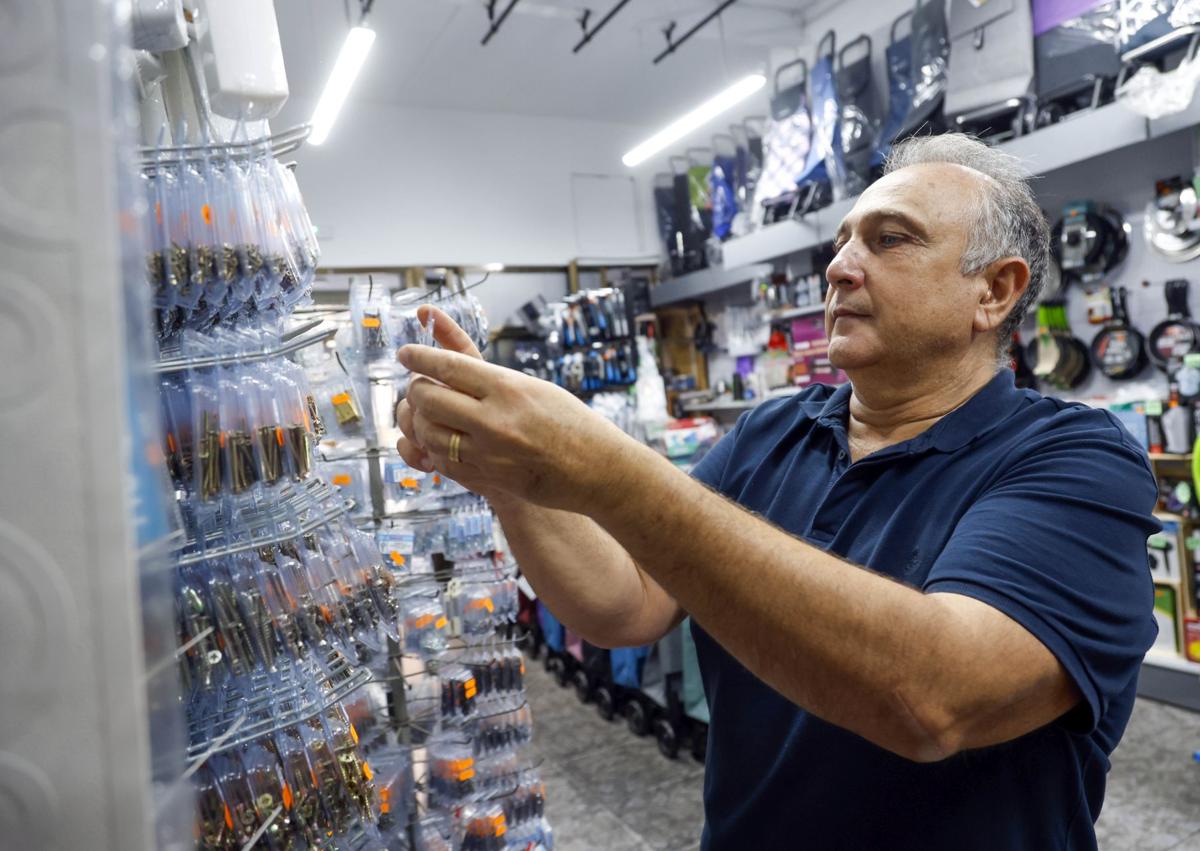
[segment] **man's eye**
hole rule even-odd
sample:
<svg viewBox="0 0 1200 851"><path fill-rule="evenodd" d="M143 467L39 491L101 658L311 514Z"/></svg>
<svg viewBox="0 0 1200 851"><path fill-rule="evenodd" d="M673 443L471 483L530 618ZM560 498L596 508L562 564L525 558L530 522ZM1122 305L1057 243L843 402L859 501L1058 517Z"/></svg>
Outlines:
<svg viewBox="0 0 1200 851"><path fill-rule="evenodd" d="M884 233L879 238L880 244L884 247L893 247L900 244L903 240L902 236L895 234Z"/></svg>

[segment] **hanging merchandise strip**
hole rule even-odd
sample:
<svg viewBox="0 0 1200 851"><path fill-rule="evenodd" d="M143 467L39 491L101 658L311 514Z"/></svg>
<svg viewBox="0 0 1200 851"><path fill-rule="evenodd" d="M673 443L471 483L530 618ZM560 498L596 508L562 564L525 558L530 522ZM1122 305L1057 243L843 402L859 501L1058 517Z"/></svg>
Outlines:
<svg viewBox="0 0 1200 851"><path fill-rule="evenodd" d="M388 695L375 717L384 733L362 735L373 767L389 759L408 760L410 784L405 808L408 846L420 848L551 848L552 835L544 817L544 786L524 750L532 738L532 716L524 691L525 662L513 636L519 608L514 564L495 557L494 518L486 502L443 477L412 469L389 448L378 446L371 425L382 420L372 408L379 393L362 393L355 388L394 380L401 395L408 376L394 366L396 349L408 343L434 344L431 323L419 321L418 306L432 301L448 313L482 348L487 336L486 318L470 293L402 290L393 295L370 276L351 283L348 315L327 317L343 326L336 353L312 350L303 357L327 432L315 457L314 475L330 479L346 496L371 505L370 516L395 609L398 637L384 670L375 669L372 687ZM577 306L579 327L628 322L594 310L599 304ZM391 810L379 824L382 835L390 836L400 820ZM355 416L343 422L334 397L344 396Z"/></svg>
<svg viewBox="0 0 1200 851"><path fill-rule="evenodd" d="M241 321L254 322L284 316L309 296L318 256L316 238L292 171L276 160L268 139L232 146L206 146L185 150L162 148L143 170L144 189L149 210L146 273L155 294L160 339L169 340L184 329L204 330Z"/></svg>
<svg viewBox="0 0 1200 851"><path fill-rule="evenodd" d="M272 505L263 505L240 515L237 520L242 529L237 535L245 540L234 541L221 517L215 514L209 516L210 523L219 529L190 536L182 546L182 553L174 562L180 566L192 564L278 544L307 534L334 521L346 512L347 506L335 489L321 479L312 479L288 495L279 495L279 501Z"/></svg>
<svg viewBox="0 0 1200 851"><path fill-rule="evenodd" d="M225 690L225 705L207 704L193 716L190 724L191 734L188 757L195 762L306 721L328 711L343 701L355 690L371 680L371 672L353 666L345 655L335 650L322 664L308 659L273 672L271 676L258 675Z"/></svg>
<svg viewBox="0 0 1200 851"><path fill-rule="evenodd" d="M147 282L154 293L160 352L156 367L162 399L163 459L175 489L186 536L173 562L179 648L147 671L152 678L177 661L184 688L190 765L177 785L192 784L197 804L195 835L200 849L383 847L381 794L399 791L395 773L378 783L355 725L374 727L361 693L400 636L395 582L373 539L347 524L345 498L313 472L315 444L325 431L313 389L289 356L328 341L335 330L315 321L285 331L292 310L309 300L319 249L293 173L275 158L303 141L307 127L268 139L143 150Z"/></svg>

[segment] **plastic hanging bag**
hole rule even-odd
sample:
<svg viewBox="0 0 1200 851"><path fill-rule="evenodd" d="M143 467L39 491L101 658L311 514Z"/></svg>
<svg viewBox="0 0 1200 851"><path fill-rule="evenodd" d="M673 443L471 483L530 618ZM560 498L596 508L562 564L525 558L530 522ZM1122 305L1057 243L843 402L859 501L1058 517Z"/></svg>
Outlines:
<svg viewBox="0 0 1200 851"><path fill-rule="evenodd" d="M760 216L764 207L774 206L781 197L795 192L797 181L807 170L812 146L812 121L810 116L807 91L808 71L806 62L801 58L777 68L774 79L775 91L770 103L771 117L765 133L760 139L762 148L762 167L755 183L752 208L754 217ZM781 84L782 79L799 73L799 79L787 86ZM747 151L752 157L754 148L752 144Z"/></svg>
<svg viewBox="0 0 1200 851"><path fill-rule="evenodd" d="M1125 54L1125 63L1116 93L1117 100L1128 108L1150 119L1158 118L1184 111L1191 103L1200 79L1200 34L1189 32L1189 29L1181 29L1157 44L1144 46L1141 51ZM1131 68L1137 68L1131 76L1127 76Z"/></svg>
<svg viewBox="0 0 1200 851"><path fill-rule="evenodd" d="M1089 0L1067 4L1053 0L1034 0L1032 7L1036 68L1036 91L1041 105L1078 95L1083 106L1089 102L1096 87L1116 78L1120 70L1118 43L1120 34L1118 0Z"/></svg>
<svg viewBox="0 0 1200 851"><path fill-rule="evenodd" d="M1193 100L1197 86L1200 82L1200 62L1192 52L1174 71L1164 73L1149 65L1142 67L1123 85L1118 94L1118 99L1124 106L1148 119L1155 119L1185 111Z"/></svg>
<svg viewBox="0 0 1200 851"><path fill-rule="evenodd" d="M949 32L951 43L944 113L955 121L980 110L1004 107L1014 98L1024 103L1031 90L1034 74L1033 38L1031 10L1029 4L1015 1L979 4L971 0L951 0L949 16Z"/></svg>
<svg viewBox="0 0 1200 851"><path fill-rule="evenodd" d="M834 72L835 50L835 33L830 29L817 45L817 58L812 66L811 82L813 133L813 142L804 173L796 180L803 199L797 212L808 212L835 200L846 197L846 174L840 136L840 109Z"/></svg>
<svg viewBox="0 0 1200 851"><path fill-rule="evenodd" d="M918 132L927 133L941 132L945 129L942 108L947 85L947 70L950 52L950 44L944 3L939 0L917 0L912 17L912 63L913 75L912 106L906 121L895 138L904 138Z"/></svg>
<svg viewBox="0 0 1200 851"><path fill-rule="evenodd" d="M870 161L870 167L875 174L881 171L893 144L898 138L912 110L913 104L913 39L911 31L913 13L909 11L899 16L891 26L888 45L885 51L885 63L887 70L889 96L887 113L880 128Z"/></svg>
<svg viewBox="0 0 1200 851"><path fill-rule="evenodd" d="M1119 50L1123 54L1168 34L1175 26L1170 17L1177 0L1119 0Z"/></svg>
<svg viewBox="0 0 1200 851"><path fill-rule="evenodd" d="M682 268L684 272L695 271L705 267L706 261L704 248L705 230L699 212L693 203L688 161L686 157L672 157L670 161L672 166L672 189L674 217L676 224L678 237L682 245Z"/></svg>
<svg viewBox="0 0 1200 851"><path fill-rule="evenodd" d="M840 108L839 131L836 143L840 149L845 168L845 195L852 196L860 194L871 180L871 164L881 123L879 103L872 84L872 54L870 37L865 34L845 45L837 52L836 90ZM847 56L854 57L861 52L858 56L847 61Z"/></svg>
<svg viewBox="0 0 1200 851"><path fill-rule="evenodd" d="M684 253L682 233L676 228L673 181L672 175L662 173L655 175L653 183L653 196L659 235L667 255L671 276L677 276L684 273L683 262Z"/></svg>
<svg viewBox="0 0 1200 851"><path fill-rule="evenodd" d="M731 235L733 222L738 213L738 203L736 190L737 172L737 149L731 137L727 137L733 149L733 153L715 153L709 177L709 191L712 202L713 220L713 235L722 241Z"/></svg>

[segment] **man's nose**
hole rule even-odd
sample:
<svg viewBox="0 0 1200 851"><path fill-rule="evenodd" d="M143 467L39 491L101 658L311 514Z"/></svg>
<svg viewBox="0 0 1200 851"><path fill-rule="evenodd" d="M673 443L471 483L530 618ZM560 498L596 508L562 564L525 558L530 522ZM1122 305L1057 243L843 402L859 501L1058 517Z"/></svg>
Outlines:
<svg viewBox="0 0 1200 851"><path fill-rule="evenodd" d="M843 245L827 268L826 273L826 279L831 286L837 286L848 287L859 286L863 283L864 277L862 266L860 262L860 251L856 240L851 239Z"/></svg>

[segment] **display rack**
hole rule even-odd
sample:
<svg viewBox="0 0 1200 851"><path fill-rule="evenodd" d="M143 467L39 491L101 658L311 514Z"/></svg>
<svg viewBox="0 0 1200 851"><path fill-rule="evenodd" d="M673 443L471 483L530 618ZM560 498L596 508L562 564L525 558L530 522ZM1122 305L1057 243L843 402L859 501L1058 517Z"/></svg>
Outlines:
<svg viewBox="0 0 1200 851"><path fill-rule="evenodd" d="M460 847L449 843L454 828L481 829L483 812L508 819L509 836L544 842L551 834L542 814L545 796L535 764L523 751L533 727L523 685L524 665L514 635L517 599L513 565L495 552L490 510L481 499L439 476L408 468L392 445L398 433L392 418L395 401L402 397L410 376L396 363L395 350L407 343L434 343L417 319L417 306L435 300L457 317L478 316L478 302L466 292L370 291L373 306L355 305L361 290L351 292L351 310L330 313L325 320L339 327L336 347L303 355L311 376L328 375L330 357L345 377L317 394L345 384L372 388L360 397L361 420L346 434L339 423L326 417L328 433L318 452L318 466L333 481L358 482L361 501L350 515L359 526L374 533L392 577L402 629L397 640L389 642L387 667L376 671L375 684L386 691L386 722L411 760L409 816L404 827L409 847ZM476 771L482 780L463 797L445 787L447 765L457 765L467 785ZM371 321L362 332L361 316L386 316L386 347L381 349ZM509 742L500 752L517 765L511 774L496 773L497 741ZM487 322L466 322L478 348L487 346ZM478 690L480 707L461 717L454 714L455 701L475 702ZM497 691L493 669L498 665L510 672L502 693ZM471 626L483 614L497 619L492 627ZM517 799L533 801L532 808L516 805ZM450 760L445 753L468 748Z"/></svg>

